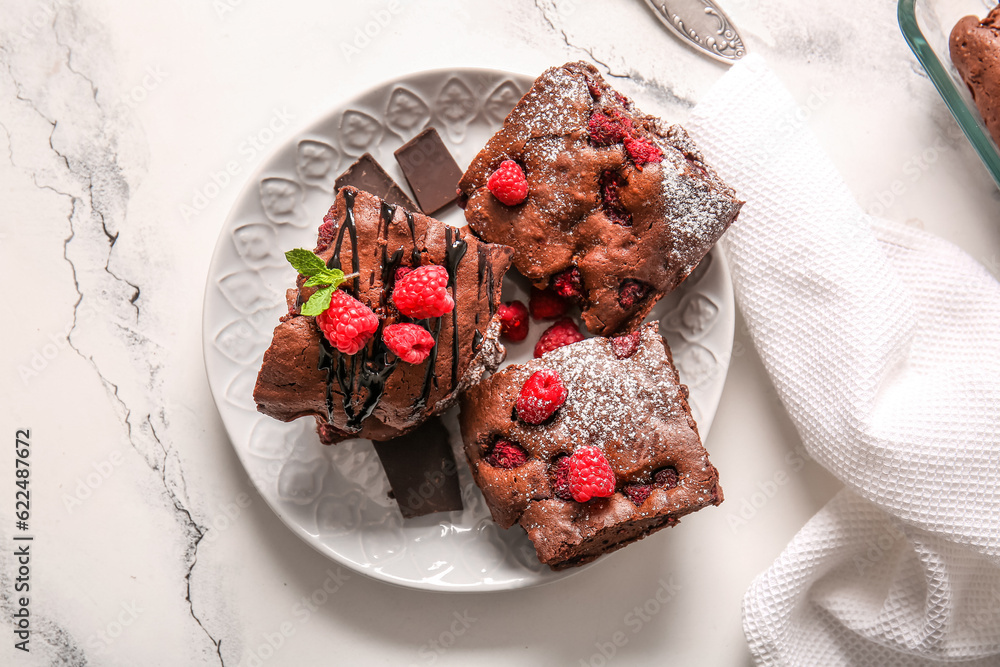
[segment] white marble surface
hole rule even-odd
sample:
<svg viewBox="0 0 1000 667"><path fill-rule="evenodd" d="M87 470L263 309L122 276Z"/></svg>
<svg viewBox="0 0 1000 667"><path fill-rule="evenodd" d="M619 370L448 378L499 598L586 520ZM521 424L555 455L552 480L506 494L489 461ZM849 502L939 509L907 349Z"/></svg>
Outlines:
<svg viewBox="0 0 1000 667"><path fill-rule="evenodd" d="M513 592L455 596L395 588L340 569L290 533L256 495L232 451L210 395L202 363L201 312L205 275L218 231L245 178L278 143L342 98L400 73L459 65L495 67L533 73L570 59L592 59L645 109L679 120L725 69L676 43L638 0L474 3L459 0L265 3L259 0L176 0L165 3L122 3L100 0L29 3L0 1L0 267L4 382L0 386L6 452L0 459L0 605L8 625L14 610L14 443L16 428L31 429L31 653L17 652L9 629L0 643L0 664L132 665L469 664L746 664L749 660L740 623L740 599L750 580L776 557L785 543L840 484L799 454L799 443L739 322L730 375L707 447L722 476L728 500L577 575L544 587ZM893 2L802 3L791 0L728 0L725 5L753 50L763 54L804 106L800 119L814 128L863 206L893 219L919 225L951 240L1000 274L1000 196L899 35ZM221 176L235 162L235 177Z"/></svg>

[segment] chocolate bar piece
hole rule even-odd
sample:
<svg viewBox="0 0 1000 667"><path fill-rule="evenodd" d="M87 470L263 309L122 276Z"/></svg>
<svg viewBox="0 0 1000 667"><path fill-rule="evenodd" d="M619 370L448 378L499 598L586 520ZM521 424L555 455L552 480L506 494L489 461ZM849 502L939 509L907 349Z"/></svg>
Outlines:
<svg viewBox="0 0 1000 667"><path fill-rule="evenodd" d="M401 207L411 211L419 211L413 202L384 169L378 163L371 154L366 152L345 170L335 181L335 191L339 191L343 187L349 185L370 193L393 205Z"/></svg>
<svg viewBox="0 0 1000 667"><path fill-rule="evenodd" d="M388 441L372 441L389 480L393 495L404 518L411 518L437 512L462 510L463 506L456 465L447 430L437 416L427 421L416 430Z"/></svg>
<svg viewBox="0 0 1000 667"><path fill-rule="evenodd" d="M457 199L458 182L463 173L446 147L435 128L429 127L394 152L395 157L424 214L431 214Z"/></svg>

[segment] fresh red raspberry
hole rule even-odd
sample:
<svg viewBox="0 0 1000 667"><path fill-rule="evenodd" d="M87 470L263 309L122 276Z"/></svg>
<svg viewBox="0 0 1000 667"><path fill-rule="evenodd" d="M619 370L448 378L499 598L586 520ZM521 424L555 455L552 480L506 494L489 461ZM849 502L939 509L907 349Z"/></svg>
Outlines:
<svg viewBox="0 0 1000 667"><path fill-rule="evenodd" d="M501 324L501 335L513 342L519 342L525 339L529 331L528 310L520 301L514 300L501 305L498 310Z"/></svg>
<svg viewBox="0 0 1000 667"><path fill-rule="evenodd" d="M429 331L418 325L409 323L387 325L382 332L383 340L388 348L401 359L408 364L420 364L427 358L435 344L434 338Z"/></svg>
<svg viewBox="0 0 1000 667"><path fill-rule="evenodd" d="M371 309L342 290L336 289L332 292L330 306L316 317L316 323L327 339L332 344L341 352L348 355L354 355L363 348L378 328L378 318Z"/></svg>
<svg viewBox="0 0 1000 667"><path fill-rule="evenodd" d="M541 336L536 344L534 351L534 357L538 358L551 351L566 345L583 340L583 336L579 331L575 323L572 319L566 318L557 322L547 329Z"/></svg>
<svg viewBox="0 0 1000 667"><path fill-rule="evenodd" d="M556 294L554 290L550 288L542 290L532 287L529 302L529 307L532 319L557 319L565 315L569 307L568 301Z"/></svg>
<svg viewBox="0 0 1000 667"><path fill-rule="evenodd" d="M595 498L610 497L615 491L615 475L602 450L592 446L582 446L577 448L569 459L569 468L568 481L570 493L575 501L583 503Z"/></svg>
<svg viewBox="0 0 1000 667"><path fill-rule="evenodd" d="M615 112L613 118L603 111L599 110L592 113L588 121L588 131L591 143L597 146L605 146L622 142L631 136L633 129L632 121L627 117Z"/></svg>
<svg viewBox="0 0 1000 667"><path fill-rule="evenodd" d="M519 419L530 424L541 424L552 416L565 402L568 392L562 381L558 372L550 369L543 369L532 374L521 388L516 403L517 414Z"/></svg>
<svg viewBox="0 0 1000 667"><path fill-rule="evenodd" d="M625 139L624 144L626 150L639 169L646 164L660 162L663 157L662 151L656 146L647 140L640 138L632 138L630 137Z"/></svg>
<svg viewBox="0 0 1000 667"><path fill-rule="evenodd" d="M583 296L582 281L582 277L578 268L574 266L556 275L553 279L553 289L558 296L568 299L578 299Z"/></svg>
<svg viewBox="0 0 1000 667"><path fill-rule="evenodd" d="M528 186L525 175L521 167L512 160L504 160L496 171L491 174L487 182L487 187L492 194L505 205L513 206L521 203L527 198Z"/></svg>
<svg viewBox="0 0 1000 667"><path fill-rule="evenodd" d="M611 338L611 344L614 356L618 359L624 359L630 357L635 354L639 347L641 342L641 335L639 331L633 333Z"/></svg>
<svg viewBox="0 0 1000 667"><path fill-rule="evenodd" d="M569 501L573 499L569 489L569 465L570 455L562 454L557 457L553 462L549 471L549 480L553 490L554 495L558 498Z"/></svg>
<svg viewBox="0 0 1000 667"><path fill-rule="evenodd" d="M512 469L524 465L528 458L528 454L521 446L514 442L507 439L501 438L494 443L484 460L493 467L508 469Z"/></svg>
<svg viewBox="0 0 1000 667"><path fill-rule="evenodd" d="M644 501L649 497L654 487L649 484L628 484L623 486L622 493L637 506L641 506Z"/></svg>
<svg viewBox="0 0 1000 667"><path fill-rule="evenodd" d="M412 268L404 266L399 266L396 270L394 274L393 283L394 284L400 280L406 275L412 272L413 270Z"/></svg>
<svg viewBox="0 0 1000 667"><path fill-rule="evenodd" d="M449 277L446 267L435 265L425 265L406 274L396 283L392 296L393 301L401 314L416 319L422 319L442 316L454 310L455 303L447 288Z"/></svg>

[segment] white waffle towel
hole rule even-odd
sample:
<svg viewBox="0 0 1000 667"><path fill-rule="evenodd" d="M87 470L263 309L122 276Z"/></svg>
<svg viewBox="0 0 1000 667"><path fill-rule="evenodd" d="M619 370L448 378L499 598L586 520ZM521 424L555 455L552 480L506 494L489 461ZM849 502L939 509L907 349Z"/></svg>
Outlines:
<svg viewBox="0 0 1000 667"><path fill-rule="evenodd" d="M844 482L846 488L805 525L770 568L755 580L744 598L744 627L752 654L759 664L909 666L949 662L1000 666L1000 285L983 267L955 247L922 231L875 219L862 211L803 120L804 111L760 58L751 56L731 69L697 107L688 127L711 163L748 203L724 239L738 302L763 362L810 455Z"/></svg>

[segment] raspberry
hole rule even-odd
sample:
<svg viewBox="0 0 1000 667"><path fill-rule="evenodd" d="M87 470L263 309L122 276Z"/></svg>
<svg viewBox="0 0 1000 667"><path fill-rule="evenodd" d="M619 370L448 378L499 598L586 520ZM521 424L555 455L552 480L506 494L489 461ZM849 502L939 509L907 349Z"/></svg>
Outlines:
<svg viewBox="0 0 1000 667"><path fill-rule="evenodd" d="M396 270L394 274L393 282L394 284L400 280L406 275L412 272L413 270L412 268L404 266L399 266Z"/></svg>
<svg viewBox="0 0 1000 667"><path fill-rule="evenodd" d="M612 222L626 226L632 226L632 214L624 207L620 197L620 189L628 184L621 174L611 171L603 171L599 179L599 184L602 208Z"/></svg>
<svg viewBox="0 0 1000 667"><path fill-rule="evenodd" d="M569 490L574 500L583 503L595 498L609 497L614 493L615 485L615 475L602 450L592 446L582 446L577 448L569 459L569 469L568 480Z"/></svg>
<svg viewBox="0 0 1000 667"><path fill-rule="evenodd" d="M572 267L553 277L553 289L558 296L568 299L577 299L583 297L582 282L582 278L578 267Z"/></svg>
<svg viewBox="0 0 1000 667"><path fill-rule="evenodd" d="M522 302L514 300L502 305L498 309L501 325L501 335L513 342L518 342L525 339L529 331L528 310Z"/></svg>
<svg viewBox="0 0 1000 667"><path fill-rule="evenodd" d="M677 486L678 480L678 475L676 469L672 467L667 467L657 471L654 475L654 479L656 486L668 489L671 489Z"/></svg>
<svg viewBox="0 0 1000 667"><path fill-rule="evenodd" d="M549 419L566 400L568 392L562 381L558 372L550 369L543 369L532 374L521 388L516 403L517 412L519 419L530 424L540 424Z"/></svg>
<svg viewBox="0 0 1000 667"><path fill-rule="evenodd" d="M484 458L487 463L494 467L509 469L520 467L528 460L528 454L518 443L502 438L494 443L489 452Z"/></svg>
<svg viewBox="0 0 1000 667"><path fill-rule="evenodd" d="M408 364L419 364L425 360L434 346L435 342L430 332L418 325L410 323L404 323L390 325L385 327L382 334L383 340L388 348L401 359Z"/></svg>
<svg viewBox="0 0 1000 667"><path fill-rule="evenodd" d="M536 344L534 351L534 357L538 358L551 351L566 345L583 340L583 336L579 331L575 323L572 319L566 318L557 322L547 329L541 336Z"/></svg>
<svg viewBox="0 0 1000 667"><path fill-rule="evenodd" d="M635 354L641 342L641 335L639 331L633 333L611 338L611 344L614 355L617 359L624 359L630 357Z"/></svg>
<svg viewBox="0 0 1000 667"><path fill-rule="evenodd" d="M654 487L649 484L628 484L622 487L622 493L637 506L641 506L644 501L649 497Z"/></svg>
<svg viewBox="0 0 1000 667"><path fill-rule="evenodd" d="M352 355L361 350L378 328L379 322L374 312L362 303L342 290L333 290L329 307L316 316L316 323L327 339L332 344L342 353Z"/></svg>
<svg viewBox="0 0 1000 667"><path fill-rule="evenodd" d="M635 280L628 279L623 282L620 287L618 301L623 309L630 309L645 298L649 291L649 286L645 284Z"/></svg>
<svg viewBox="0 0 1000 667"><path fill-rule="evenodd" d="M491 174L487 182L487 187L492 194L505 205L513 206L521 203L527 198L528 186L524 172L518 164L512 160L504 160L496 171Z"/></svg>
<svg viewBox="0 0 1000 667"><path fill-rule="evenodd" d="M591 143L597 146L605 146L622 142L629 138L633 130L632 120L614 111L614 118L599 110L592 113L588 121L588 131Z"/></svg>
<svg viewBox="0 0 1000 667"><path fill-rule="evenodd" d="M324 216L323 222L319 228L318 233L317 245L314 252L319 253L328 248L332 243L334 236L334 221L336 218L335 213L336 207L332 206Z"/></svg>
<svg viewBox="0 0 1000 667"><path fill-rule="evenodd" d="M562 454L553 460L549 473L549 480L553 490L554 495L558 498L569 501L573 499L569 489L569 465L570 455Z"/></svg>
<svg viewBox="0 0 1000 667"><path fill-rule="evenodd" d="M406 274L396 283L392 298L400 313L408 317L419 319L442 316L454 310L454 301L447 289L449 277L446 267L434 265L427 265L418 268Z"/></svg>
<svg viewBox="0 0 1000 667"><path fill-rule="evenodd" d="M640 138L632 138L630 137L625 139L624 144L626 150L637 166L640 170L644 164L660 162L663 157L662 151L647 140Z"/></svg>
<svg viewBox="0 0 1000 667"><path fill-rule="evenodd" d="M550 288L542 290L532 287L529 303L529 307L532 319L556 319L565 315L569 307L567 301L558 295Z"/></svg>
<svg viewBox="0 0 1000 667"><path fill-rule="evenodd" d="M678 476L676 470L672 467L666 467L657 471L654 475L654 483L635 483L627 484L622 487L622 493L632 501L636 506L640 506L649 496L656 487L668 489L671 489L677 486ZM717 493L717 484L712 491L714 500Z"/></svg>

